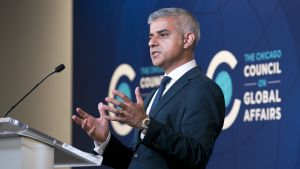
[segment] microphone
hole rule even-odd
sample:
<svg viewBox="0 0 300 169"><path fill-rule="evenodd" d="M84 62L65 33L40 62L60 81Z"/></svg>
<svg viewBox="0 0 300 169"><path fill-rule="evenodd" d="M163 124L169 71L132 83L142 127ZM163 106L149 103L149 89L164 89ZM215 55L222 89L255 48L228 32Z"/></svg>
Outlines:
<svg viewBox="0 0 300 169"><path fill-rule="evenodd" d="M24 96L14 105L5 113L4 117L7 117L8 114L21 102L34 90L45 80L50 76L55 73L58 73L65 69L65 68L64 64L61 64L57 66L54 71L49 74L45 77L38 83Z"/></svg>
<svg viewBox="0 0 300 169"><path fill-rule="evenodd" d="M64 64L61 64L56 67L54 72L58 73L65 69L65 68Z"/></svg>

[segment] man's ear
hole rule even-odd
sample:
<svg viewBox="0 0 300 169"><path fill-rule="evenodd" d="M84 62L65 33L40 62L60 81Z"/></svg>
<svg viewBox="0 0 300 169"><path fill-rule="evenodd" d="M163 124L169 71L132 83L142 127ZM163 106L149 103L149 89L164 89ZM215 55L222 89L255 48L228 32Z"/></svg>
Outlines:
<svg viewBox="0 0 300 169"><path fill-rule="evenodd" d="M184 48L186 49L190 47L192 47L192 45L193 45L195 41L195 37L194 33L188 32L190 33L185 34L184 37Z"/></svg>

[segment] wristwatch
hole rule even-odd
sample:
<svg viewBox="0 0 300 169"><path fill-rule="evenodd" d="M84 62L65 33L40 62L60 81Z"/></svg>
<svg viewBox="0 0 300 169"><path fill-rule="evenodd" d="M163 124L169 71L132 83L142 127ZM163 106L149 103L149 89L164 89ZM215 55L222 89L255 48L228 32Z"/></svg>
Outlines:
<svg viewBox="0 0 300 169"><path fill-rule="evenodd" d="M150 119L148 115L146 118L142 120L142 132L145 136L147 132L149 127L150 121Z"/></svg>

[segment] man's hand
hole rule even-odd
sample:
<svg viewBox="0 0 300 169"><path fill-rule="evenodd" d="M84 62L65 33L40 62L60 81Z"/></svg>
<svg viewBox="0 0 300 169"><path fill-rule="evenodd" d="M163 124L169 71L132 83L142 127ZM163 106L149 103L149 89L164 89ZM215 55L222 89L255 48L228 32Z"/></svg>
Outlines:
<svg viewBox="0 0 300 169"><path fill-rule="evenodd" d="M142 120L146 118L147 117L146 113L144 109L144 103L138 86L135 90L135 92L137 103L132 102L127 96L119 91L115 90L112 91L113 94L120 97L123 101L124 102L121 102L113 98L105 98L106 101L114 105L114 107L106 106L108 105L103 105L104 109L111 112L115 114L117 116L111 117L113 116L105 116L105 120L106 119L113 121L117 121L128 125L135 128L142 129ZM118 106L120 109L114 108Z"/></svg>
<svg viewBox="0 0 300 169"><path fill-rule="evenodd" d="M103 143L106 139L108 137L109 129L109 123L107 119L105 117L107 116L102 103L98 103L98 108L100 116L99 118L96 118L92 116L80 108L77 108L76 110L80 116L81 117L79 117L75 115L72 116L73 121L82 127L93 140L99 143Z"/></svg>

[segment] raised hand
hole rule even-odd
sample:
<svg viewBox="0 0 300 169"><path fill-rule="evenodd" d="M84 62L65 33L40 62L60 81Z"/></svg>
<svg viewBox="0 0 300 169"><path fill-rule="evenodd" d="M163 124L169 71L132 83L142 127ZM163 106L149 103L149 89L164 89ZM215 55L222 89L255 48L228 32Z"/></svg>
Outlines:
<svg viewBox="0 0 300 169"><path fill-rule="evenodd" d="M139 89L138 86L135 90L135 92L137 103L132 102L126 95L119 91L115 90L112 91L113 94L120 97L123 101L124 102L121 102L113 98L105 98L106 101L114 105L114 107L106 106L108 105L103 105L104 109L111 112L115 114L117 116L105 116L104 118L108 120L121 122L135 128L142 129L142 120L146 118L148 116L147 115L144 109L144 103ZM114 108L117 107L117 106L121 108L121 109Z"/></svg>
<svg viewBox="0 0 300 169"><path fill-rule="evenodd" d="M99 118L96 118L92 116L80 108L76 108L76 110L79 115L80 116L73 115L72 118L74 122L81 126L83 130L85 130L90 137L95 141L99 143L103 143L106 139L108 137L109 129L109 122L105 117L107 116L102 103L98 103L98 108L100 116Z"/></svg>

